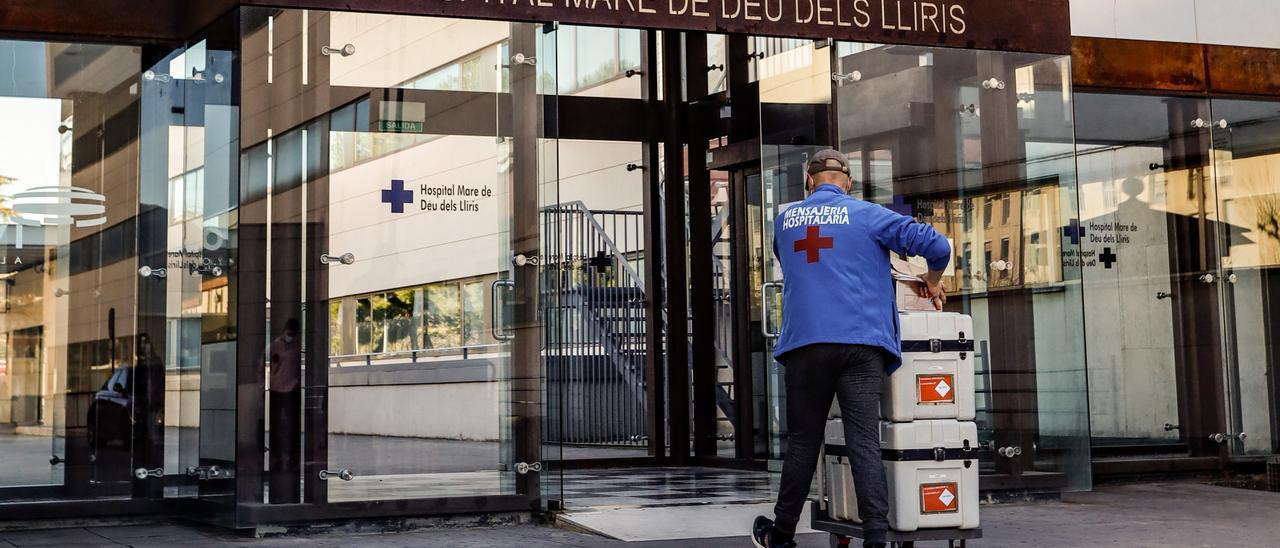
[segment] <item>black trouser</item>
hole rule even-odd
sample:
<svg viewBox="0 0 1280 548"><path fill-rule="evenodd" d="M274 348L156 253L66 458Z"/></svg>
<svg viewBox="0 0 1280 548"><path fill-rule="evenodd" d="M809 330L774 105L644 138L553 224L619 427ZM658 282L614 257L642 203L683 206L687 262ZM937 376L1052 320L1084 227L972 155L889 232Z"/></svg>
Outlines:
<svg viewBox="0 0 1280 548"><path fill-rule="evenodd" d="M270 392L269 501L275 504L301 502L300 493L300 473L301 389L297 389L287 392Z"/></svg>
<svg viewBox="0 0 1280 548"><path fill-rule="evenodd" d="M869 543L884 542L888 524L887 482L881 458L879 424L881 392L888 352L880 348L860 345L819 344L800 348L787 353L781 359L785 369L788 440L775 515L775 530L783 539L793 535L809 493L821 447L825 440L825 426L833 398L838 398L845 434L846 445L854 479L859 516L863 522L864 540Z"/></svg>

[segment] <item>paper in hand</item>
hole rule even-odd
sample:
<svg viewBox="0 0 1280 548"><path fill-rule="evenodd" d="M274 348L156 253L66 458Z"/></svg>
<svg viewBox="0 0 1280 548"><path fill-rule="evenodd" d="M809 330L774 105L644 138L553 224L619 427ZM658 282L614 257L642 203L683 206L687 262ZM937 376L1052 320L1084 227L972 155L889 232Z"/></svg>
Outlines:
<svg viewBox="0 0 1280 548"><path fill-rule="evenodd" d="M925 283L922 277L901 272L895 268L891 268L891 272L894 280L900 282L921 283Z"/></svg>

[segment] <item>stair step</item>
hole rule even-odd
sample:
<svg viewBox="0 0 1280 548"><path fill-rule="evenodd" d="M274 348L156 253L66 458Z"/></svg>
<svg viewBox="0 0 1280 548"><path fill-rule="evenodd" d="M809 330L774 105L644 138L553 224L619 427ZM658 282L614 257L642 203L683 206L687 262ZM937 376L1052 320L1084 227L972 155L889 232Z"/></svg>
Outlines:
<svg viewBox="0 0 1280 548"><path fill-rule="evenodd" d="M1091 456L1096 459L1105 458L1166 456L1187 456L1190 452L1189 446L1185 443L1176 442L1164 443L1138 443L1100 444L1096 442L1091 449Z"/></svg>

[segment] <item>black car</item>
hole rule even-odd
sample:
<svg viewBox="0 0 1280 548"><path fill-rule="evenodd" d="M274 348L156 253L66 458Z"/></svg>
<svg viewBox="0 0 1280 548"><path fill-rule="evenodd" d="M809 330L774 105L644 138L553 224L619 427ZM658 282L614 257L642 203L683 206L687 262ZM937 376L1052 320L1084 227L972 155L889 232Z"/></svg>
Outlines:
<svg viewBox="0 0 1280 548"><path fill-rule="evenodd" d="M94 395L88 411L88 434L91 448L96 449L114 446L128 447L132 436L133 390L133 367L127 366L116 369L102 386Z"/></svg>

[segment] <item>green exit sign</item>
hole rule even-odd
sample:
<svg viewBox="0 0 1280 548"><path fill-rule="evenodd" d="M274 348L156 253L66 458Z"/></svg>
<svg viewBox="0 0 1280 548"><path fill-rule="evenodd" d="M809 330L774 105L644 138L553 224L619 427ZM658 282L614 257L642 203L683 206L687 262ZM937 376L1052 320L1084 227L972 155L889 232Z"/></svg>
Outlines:
<svg viewBox="0 0 1280 548"><path fill-rule="evenodd" d="M419 121L387 120L379 120L378 125L379 131L386 132L411 133L422 133L424 128L424 123Z"/></svg>

